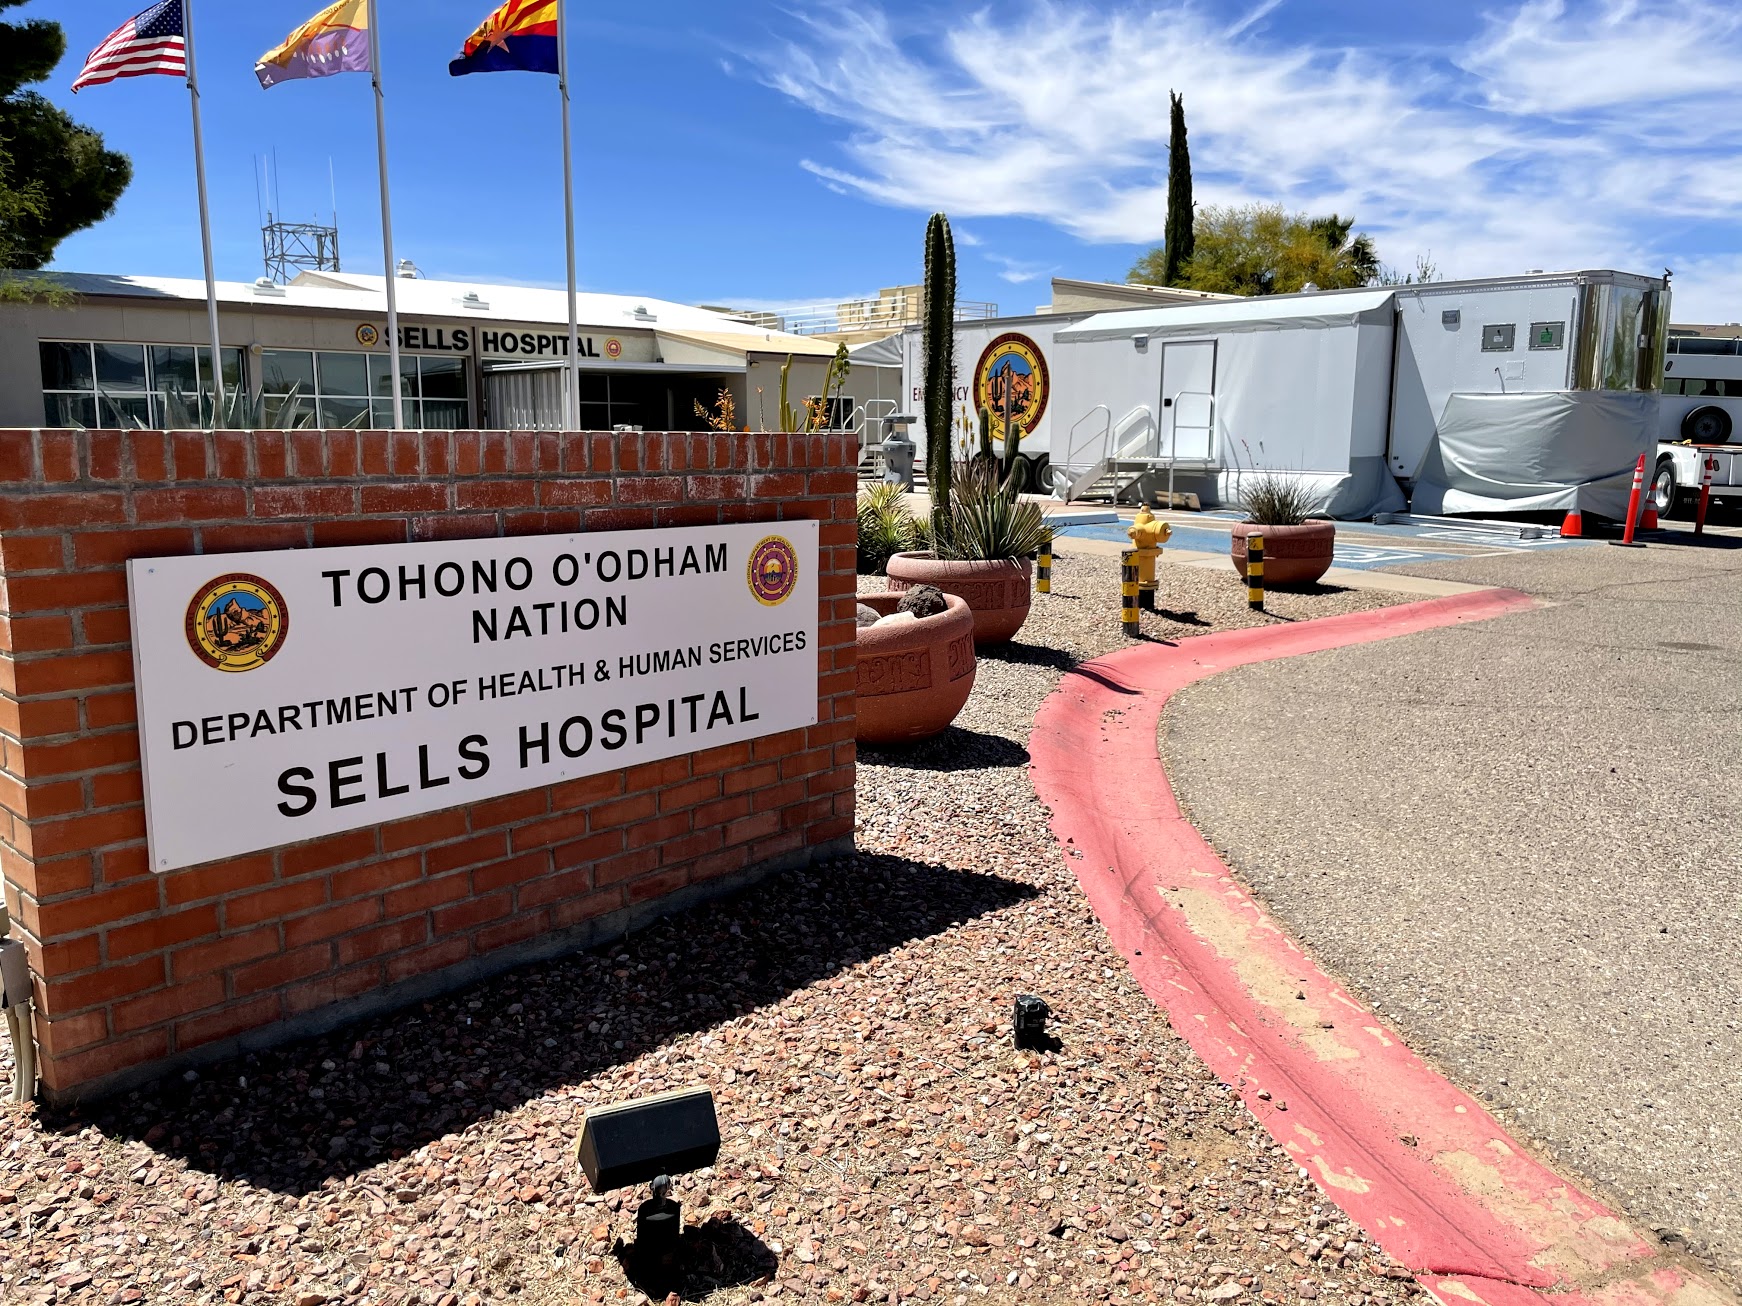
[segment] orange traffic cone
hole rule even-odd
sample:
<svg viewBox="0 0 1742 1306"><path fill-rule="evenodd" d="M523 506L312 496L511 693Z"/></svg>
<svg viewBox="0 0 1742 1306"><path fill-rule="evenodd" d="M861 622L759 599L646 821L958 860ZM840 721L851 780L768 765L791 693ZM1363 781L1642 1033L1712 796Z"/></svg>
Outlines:
<svg viewBox="0 0 1742 1306"><path fill-rule="evenodd" d="M1654 531L1660 528L1658 513L1656 509L1654 499L1648 494L1645 503L1642 530Z"/></svg>
<svg viewBox="0 0 1742 1306"><path fill-rule="evenodd" d="M1566 514L1561 531L1561 538L1583 538L1582 519L1581 511L1576 507Z"/></svg>

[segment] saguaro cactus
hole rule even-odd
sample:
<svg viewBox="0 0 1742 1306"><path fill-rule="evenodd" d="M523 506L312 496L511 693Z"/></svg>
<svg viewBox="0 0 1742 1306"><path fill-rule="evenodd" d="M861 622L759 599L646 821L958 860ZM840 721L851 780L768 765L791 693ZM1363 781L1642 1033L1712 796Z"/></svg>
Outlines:
<svg viewBox="0 0 1742 1306"><path fill-rule="evenodd" d="M926 471L931 494L934 535L943 535L950 497L953 420L954 365L954 323L956 288L955 252L947 217L941 213L932 214L926 230L923 320L923 377L924 415L927 430Z"/></svg>

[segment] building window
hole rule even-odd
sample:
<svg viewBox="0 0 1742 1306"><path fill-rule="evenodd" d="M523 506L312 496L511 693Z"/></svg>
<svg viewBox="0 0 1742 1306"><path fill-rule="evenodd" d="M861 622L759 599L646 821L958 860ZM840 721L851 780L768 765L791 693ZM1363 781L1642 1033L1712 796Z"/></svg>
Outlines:
<svg viewBox="0 0 1742 1306"><path fill-rule="evenodd" d="M391 355L350 352L264 350L261 358L267 421L277 424L313 424L328 428L391 428L392 416ZM456 357L401 355L401 396L405 423L410 429L463 429L471 424L465 359ZM297 414L289 419L280 418L285 405L295 403Z"/></svg>
<svg viewBox="0 0 1742 1306"><path fill-rule="evenodd" d="M52 426L191 428L213 426L211 397L212 381L209 348L100 342L42 341L39 348L46 423ZM223 348L224 382L228 395L242 388L243 369L241 348Z"/></svg>

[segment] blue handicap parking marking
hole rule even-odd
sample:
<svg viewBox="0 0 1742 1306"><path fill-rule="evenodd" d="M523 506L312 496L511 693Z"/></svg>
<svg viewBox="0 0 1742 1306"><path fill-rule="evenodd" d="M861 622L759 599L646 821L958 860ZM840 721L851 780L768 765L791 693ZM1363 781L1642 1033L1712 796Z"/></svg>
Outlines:
<svg viewBox="0 0 1742 1306"><path fill-rule="evenodd" d="M1456 556L1440 552L1416 551L1348 545L1337 545L1334 549L1334 563L1338 566L1362 568L1377 567L1413 561L1430 561Z"/></svg>

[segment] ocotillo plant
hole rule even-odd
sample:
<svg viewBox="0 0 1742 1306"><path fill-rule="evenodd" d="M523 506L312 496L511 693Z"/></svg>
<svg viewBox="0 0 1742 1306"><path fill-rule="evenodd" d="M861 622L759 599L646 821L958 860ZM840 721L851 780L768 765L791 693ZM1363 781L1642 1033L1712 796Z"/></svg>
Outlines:
<svg viewBox="0 0 1742 1306"><path fill-rule="evenodd" d="M923 377L924 415L927 433L926 472L932 500L932 521L935 536L946 531L950 498L952 417L954 385L954 325L956 286L955 252L947 217L941 213L932 214L926 230L923 320Z"/></svg>

